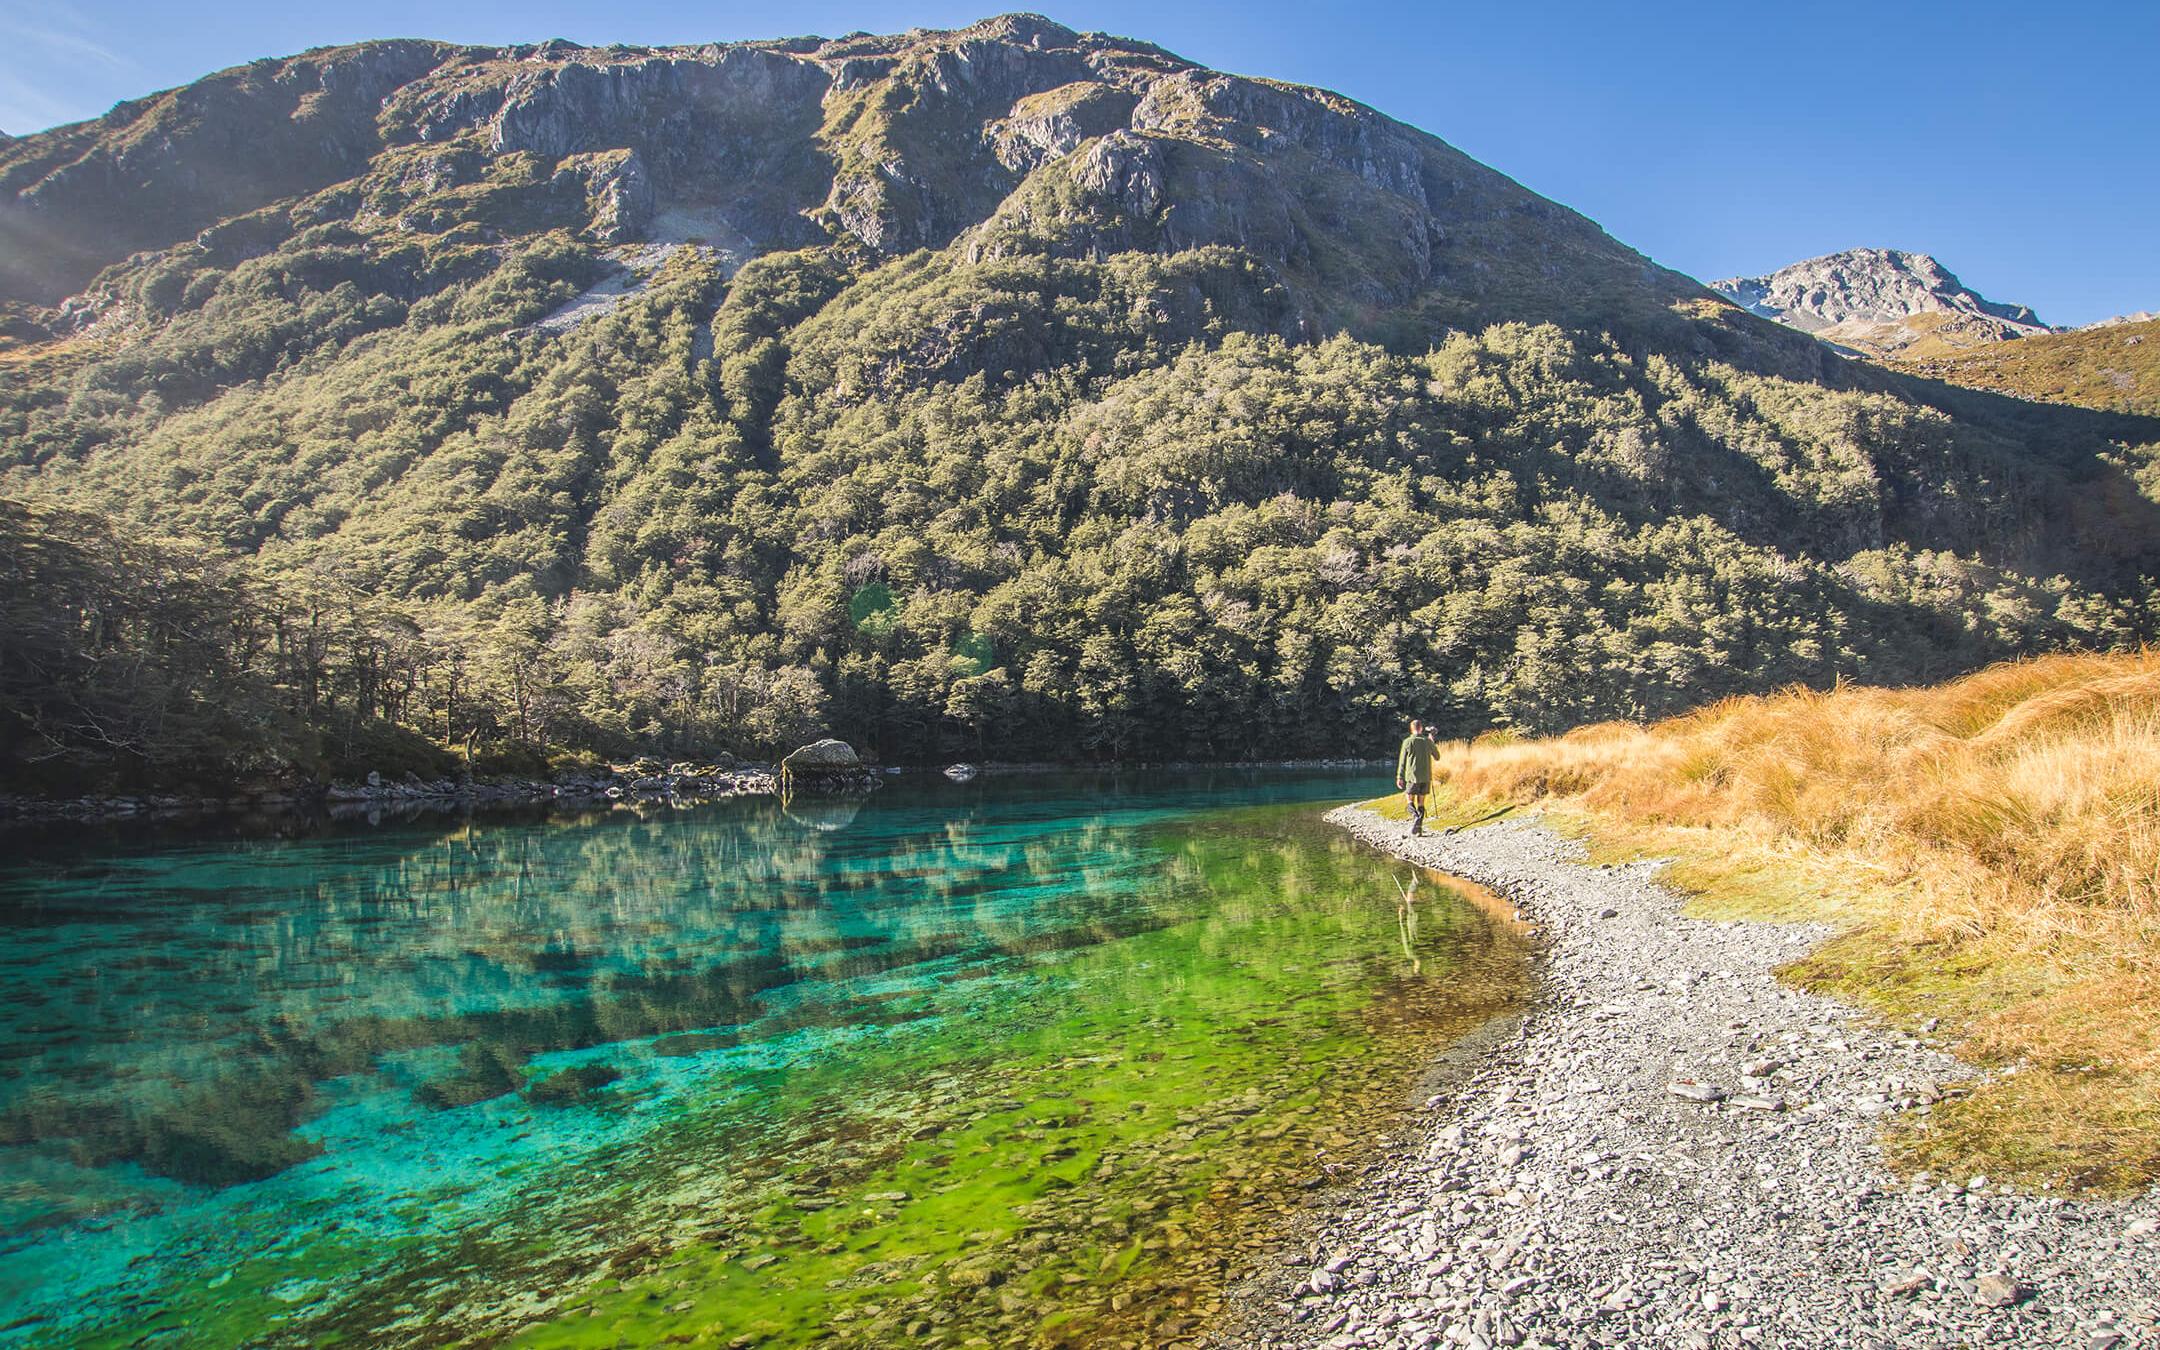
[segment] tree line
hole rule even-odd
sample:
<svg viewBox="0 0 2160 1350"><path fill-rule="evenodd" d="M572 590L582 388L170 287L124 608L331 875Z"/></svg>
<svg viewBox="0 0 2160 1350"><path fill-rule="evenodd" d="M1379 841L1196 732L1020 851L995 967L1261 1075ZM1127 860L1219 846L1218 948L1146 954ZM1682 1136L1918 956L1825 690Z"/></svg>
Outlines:
<svg viewBox="0 0 2160 1350"><path fill-rule="evenodd" d="M171 310L134 342L77 349L0 385L0 424L16 460L5 472L7 770L11 781L136 781L437 766L470 742L484 763L538 769L549 755L769 755L827 731L893 762L972 756L1089 761L1312 755L1383 747L1406 714L1461 732L1666 714L1721 695L1794 683L1931 681L2019 651L2132 644L2152 636L2160 546L2157 446L2059 410L1951 400L1879 371L1813 377L1711 342L1690 351L1620 332L1503 322L1407 348L1283 335L1281 292L1234 251L962 263L928 252L876 265L823 248L766 256L734 275L688 248L612 310L562 333L535 325L603 271L590 247L555 236L481 256L443 241L387 251L320 230L232 270L139 281L141 306Z"/></svg>

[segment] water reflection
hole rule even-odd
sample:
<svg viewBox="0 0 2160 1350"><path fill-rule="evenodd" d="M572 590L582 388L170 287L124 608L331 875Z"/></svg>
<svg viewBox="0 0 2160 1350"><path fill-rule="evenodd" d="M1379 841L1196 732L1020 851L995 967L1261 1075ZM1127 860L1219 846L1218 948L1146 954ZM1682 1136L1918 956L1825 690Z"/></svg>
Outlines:
<svg viewBox="0 0 2160 1350"><path fill-rule="evenodd" d="M854 820L864 804L860 797L792 798L784 807L785 815L797 823L822 832L832 832L847 828Z"/></svg>
<svg viewBox="0 0 2160 1350"><path fill-rule="evenodd" d="M420 1343L527 1328L533 1340L698 1338L1080 1342L1137 1317L1196 1319L1309 1180L1357 1156L1360 1113L1386 1112L1418 1055L1512 999L1522 983L1520 946L1477 910L1438 894L1388 896L1385 866L1295 811L1240 806L1350 795L1337 781L1274 779L1114 793L1068 782L890 792L841 814L749 801L691 811L332 831L304 839L207 841L124 853L54 852L0 872L0 999L9 1072L0 1090L0 1297L22 1318L5 1337L60 1345L186 1326L196 1343Z"/></svg>
<svg viewBox="0 0 2160 1350"><path fill-rule="evenodd" d="M1399 941L1412 975L1423 974L1423 957L1418 948L1417 935L1418 928L1417 893L1424 877L1413 870L1405 879L1399 879L1395 882L1400 898L1397 911Z"/></svg>

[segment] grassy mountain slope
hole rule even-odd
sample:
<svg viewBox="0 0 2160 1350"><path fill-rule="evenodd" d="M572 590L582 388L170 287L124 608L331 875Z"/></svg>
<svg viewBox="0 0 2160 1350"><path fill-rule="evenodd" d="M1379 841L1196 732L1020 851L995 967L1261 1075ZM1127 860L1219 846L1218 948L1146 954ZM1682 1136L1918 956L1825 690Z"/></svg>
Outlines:
<svg viewBox="0 0 2160 1350"><path fill-rule="evenodd" d="M2160 416L2160 320L2083 329L1957 352L1908 353L1898 366L1934 379L2033 400L2148 416Z"/></svg>
<svg viewBox="0 0 2160 1350"><path fill-rule="evenodd" d="M1 217L24 243L0 365L0 492L46 505L0 516L0 548L17 557L97 557L106 528L153 550L213 549L272 639L230 654L260 710L274 760L327 768L371 726L602 748L763 749L826 727L893 757L1295 754L1376 741L1409 710L1465 730L1673 712L1704 697L1792 681L1932 679L2034 647L2132 641L2150 630L2146 578L2160 574L2153 421L2047 408L1890 375L1739 311L1437 140L1333 94L1206 72L1157 49L1016 15L957 32L657 50L373 44L295 59L293 81L390 90L306 172L228 193L246 212L204 227L191 207L140 211L125 240L70 228L53 175L124 160L144 117L221 115L201 86L0 148ZM216 754L96 740L17 704L6 750L22 772L95 779L224 771ZM173 196L147 168L80 199L109 214ZM155 626L91 628L119 654L155 646ZM241 99L230 120L304 113ZM208 87L286 86L239 71ZM209 155L207 128L170 153Z"/></svg>

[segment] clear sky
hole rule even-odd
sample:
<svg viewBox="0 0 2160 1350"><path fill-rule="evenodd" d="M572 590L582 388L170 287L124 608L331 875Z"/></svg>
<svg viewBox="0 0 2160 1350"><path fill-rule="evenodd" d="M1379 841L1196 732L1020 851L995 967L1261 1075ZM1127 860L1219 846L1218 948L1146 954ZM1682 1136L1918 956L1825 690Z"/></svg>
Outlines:
<svg viewBox="0 0 2160 1350"><path fill-rule="evenodd" d="M1036 0L1060 23L1148 39L1209 67L1330 87L1436 134L1538 191L1584 212L1656 260L1708 281L1851 246L1883 246L1930 252L1987 297L2031 304L2048 323L2073 324L2160 305L2160 0L1399 0L1339 6L1293 0ZM115 102L261 56L370 37L420 36L489 44L567 37L584 43L660 43L960 26L998 11L995 0L672 4L658 0L315 3L301 0L0 0L0 129L15 133L96 115Z"/></svg>

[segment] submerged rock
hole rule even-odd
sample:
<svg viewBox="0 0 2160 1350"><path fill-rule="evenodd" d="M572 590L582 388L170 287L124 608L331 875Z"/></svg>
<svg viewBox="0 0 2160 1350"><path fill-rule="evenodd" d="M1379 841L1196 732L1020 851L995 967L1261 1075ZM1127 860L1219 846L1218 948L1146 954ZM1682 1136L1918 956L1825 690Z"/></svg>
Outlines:
<svg viewBox="0 0 2160 1350"><path fill-rule="evenodd" d="M569 1105L585 1100L601 1089L621 1079L621 1071L604 1064L586 1064L537 1079L527 1084L520 1094L527 1101L537 1105Z"/></svg>

